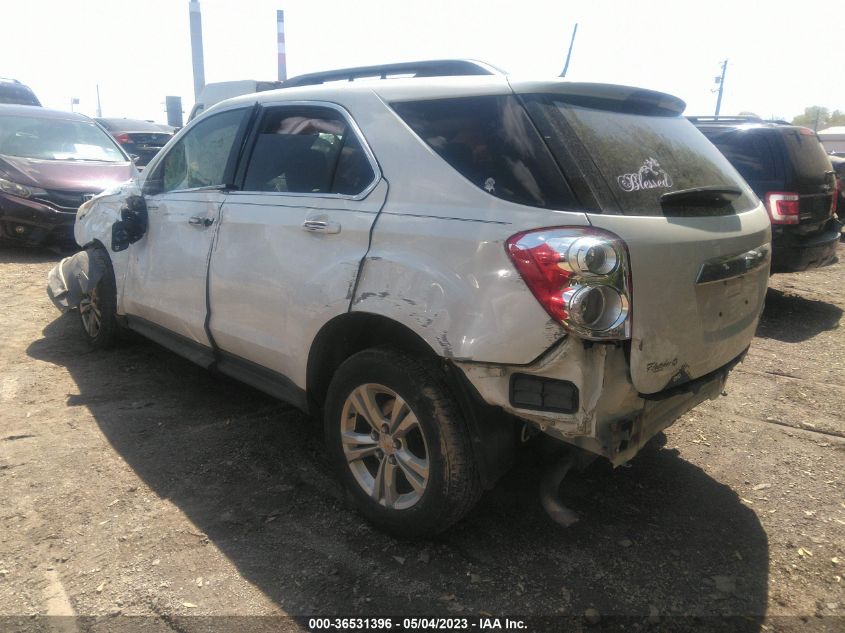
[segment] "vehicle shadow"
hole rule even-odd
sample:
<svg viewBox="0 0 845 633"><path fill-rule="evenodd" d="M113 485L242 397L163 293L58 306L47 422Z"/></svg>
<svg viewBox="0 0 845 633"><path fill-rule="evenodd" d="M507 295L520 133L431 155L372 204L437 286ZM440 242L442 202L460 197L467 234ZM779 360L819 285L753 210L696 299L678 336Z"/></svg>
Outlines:
<svg viewBox="0 0 845 633"><path fill-rule="evenodd" d="M238 569L242 577L259 588L289 615L346 615L561 616L583 625L585 609L597 609L605 624L616 619L640 627L651 614L678 631L683 618L735 615L730 630L758 631L766 610L769 565L768 538L756 516L730 489L655 441L626 468L614 470L599 463L565 481L562 494L583 519L569 530L558 527L542 511L537 494L540 471L538 453L528 448L514 468L463 522L435 540L414 542L389 537L371 528L349 508L328 470L318 425L299 412L234 381L215 376L153 344L138 339L113 352L90 352L76 334L73 315L64 315L45 327L42 338L28 346L28 356L66 368L77 384L79 393L68 396L68 406L87 405L109 443L152 491L176 505Z"/></svg>
<svg viewBox="0 0 845 633"><path fill-rule="evenodd" d="M0 243L0 264L15 263L31 264L44 263L55 261L57 262L70 254L74 251L39 247L24 247Z"/></svg>
<svg viewBox="0 0 845 633"><path fill-rule="evenodd" d="M788 343L798 343L812 338L822 332L837 329L844 311L837 306L823 301L811 299L795 294L790 294L770 287L767 292L764 311L760 321L756 335L762 338L769 338Z"/></svg>

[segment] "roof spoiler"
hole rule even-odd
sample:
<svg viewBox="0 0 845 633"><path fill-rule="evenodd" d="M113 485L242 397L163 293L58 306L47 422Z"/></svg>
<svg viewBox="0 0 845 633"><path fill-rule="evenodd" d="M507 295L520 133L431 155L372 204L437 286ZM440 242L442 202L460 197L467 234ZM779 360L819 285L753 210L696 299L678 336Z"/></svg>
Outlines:
<svg viewBox="0 0 845 633"><path fill-rule="evenodd" d="M535 81L511 82L514 91L521 94L542 93L554 95L556 99L571 105L623 113L671 117L681 115L686 107L686 103L678 97L657 91L622 85L580 82L570 82L560 79L553 81Z"/></svg>
<svg viewBox="0 0 845 633"><path fill-rule="evenodd" d="M428 60L424 61L399 63L349 68L312 73L297 76L284 81L282 87L287 88L322 84L331 81L352 81L365 78L377 78L384 79L393 76L434 77L484 75L504 75L504 71L491 65L473 60Z"/></svg>

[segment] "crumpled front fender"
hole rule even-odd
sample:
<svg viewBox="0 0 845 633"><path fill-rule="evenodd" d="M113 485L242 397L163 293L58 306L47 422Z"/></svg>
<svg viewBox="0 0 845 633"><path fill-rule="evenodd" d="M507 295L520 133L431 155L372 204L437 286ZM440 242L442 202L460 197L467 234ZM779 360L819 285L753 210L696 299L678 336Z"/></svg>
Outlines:
<svg viewBox="0 0 845 633"><path fill-rule="evenodd" d="M99 282L105 272L105 267L100 259L92 256L92 249L87 249L60 261L48 274L47 293L54 305L61 311L65 312L78 306L83 297Z"/></svg>

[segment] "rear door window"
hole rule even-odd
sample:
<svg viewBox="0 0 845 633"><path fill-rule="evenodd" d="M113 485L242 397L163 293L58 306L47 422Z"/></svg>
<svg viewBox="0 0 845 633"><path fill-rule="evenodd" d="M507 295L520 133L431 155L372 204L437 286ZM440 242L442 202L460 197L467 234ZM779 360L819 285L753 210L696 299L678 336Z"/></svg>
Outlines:
<svg viewBox="0 0 845 633"><path fill-rule="evenodd" d="M525 99L530 114L562 163L573 160L573 156L592 163L623 214L641 216L672 215L675 211L667 209L660 198L667 193L704 187L739 190L739 195L728 204L717 209L703 205L688 204L682 213L687 216L735 213L751 209L756 205L756 199L747 185L727 160L691 123L681 116L647 115L600 107L586 107L567 102L556 95L528 95ZM587 174L592 166L581 164Z"/></svg>
<svg viewBox="0 0 845 633"><path fill-rule="evenodd" d="M456 170L475 185L492 195L515 203L539 207L560 208L577 208L574 196L550 152L515 96L483 96L396 103L390 105L423 141Z"/></svg>
<svg viewBox="0 0 845 633"><path fill-rule="evenodd" d="M245 175L243 191L356 195L363 193L375 180L375 172L360 140L342 115L334 109L314 106L284 106L268 109L262 119Z"/></svg>

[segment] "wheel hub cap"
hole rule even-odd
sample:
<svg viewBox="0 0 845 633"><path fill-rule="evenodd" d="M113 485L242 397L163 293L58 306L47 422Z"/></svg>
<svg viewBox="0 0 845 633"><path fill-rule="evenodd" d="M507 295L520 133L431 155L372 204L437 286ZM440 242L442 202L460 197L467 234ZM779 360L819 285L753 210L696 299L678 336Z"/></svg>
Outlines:
<svg viewBox="0 0 845 633"><path fill-rule="evenodd" d="M411 507L423 497L429 478L429 450L417 417L400 395L388 387L377 384L364 384L353 390L345 401L341 417L341 440L349 468L361 489L376 502L388 508L399 510Z"/></svg>

